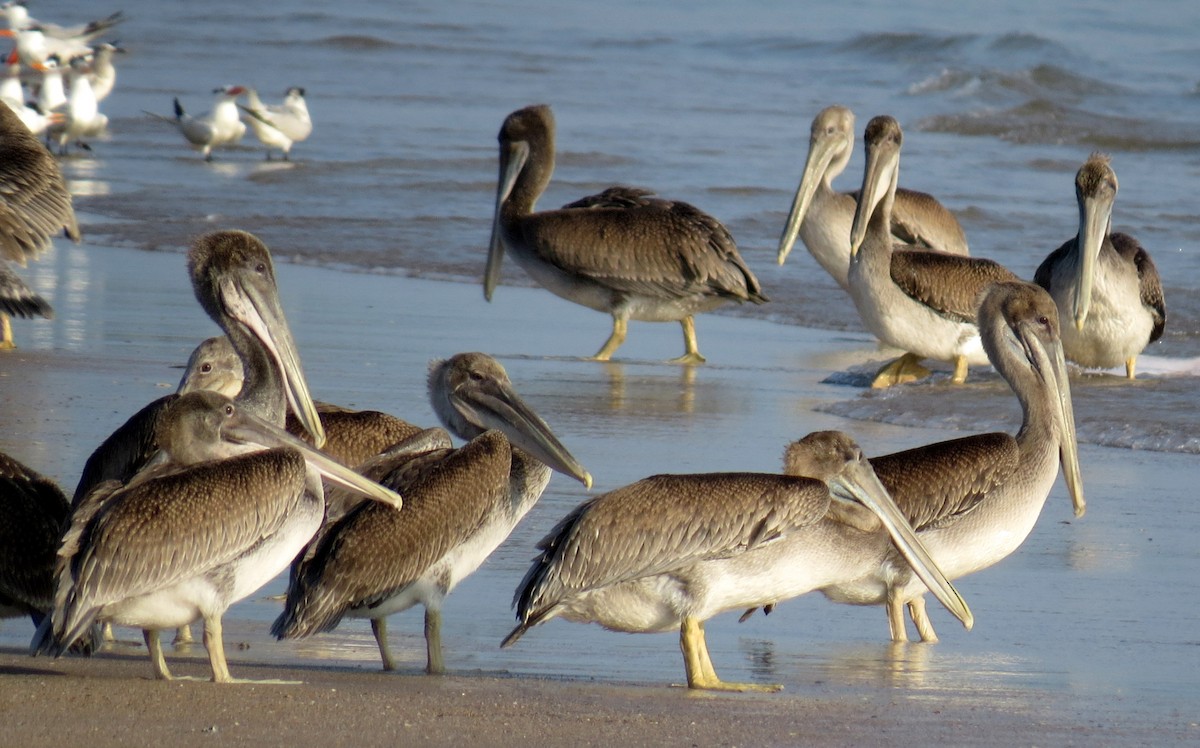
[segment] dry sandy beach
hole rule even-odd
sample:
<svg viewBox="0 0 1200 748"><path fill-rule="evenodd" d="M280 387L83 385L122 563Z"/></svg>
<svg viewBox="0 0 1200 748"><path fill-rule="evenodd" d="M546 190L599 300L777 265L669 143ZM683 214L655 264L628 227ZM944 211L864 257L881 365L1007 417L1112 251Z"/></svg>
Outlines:
<svg viewBox="0 0 1200 748"><path fill-rule="evenodd" d="M32 632L27 620L0 623L0 720L6 745L247 744L431 744L904 745L1157 745L1200 741L1194 674L1155 690L1138 690L1155 675L1107 677L1072 659L1060 667L1053 658L1014 678L999 671L1023 667L983 657L1063 630L1100 648L1094 670L1105 669L1110 645L1098 634L1123 622L1090 621L1127 608L1121 591L1087 609L1088 592L1061 589L1109 569L1079 561L1090 530L1104 526L1105 489L1130 471L1152 473L1177 486L1195 477L1195 456L1143 455L1125 472L1105 466L1125 451L1084 448L1091 512L1074 528L1061 486L1052 493L1035 535L1008 565L1010 578L984 572L961 588L980 619L974 632L955 631L944 612L936 621L944 643L889 653L882 612L804 602L738 629L732 621L714 621L709 633L717 669L727 678L785 682L779 695L710 695L667 686L683 674L673 637L628 637L555 621L501 655L495 646L512 622L506 603L537 538L585 493L560 477L493 564L500 578L462 585L446 612L448 677L421 676L420 640L411 616L394 625L411 655L399 673L381 674L370 650L358 661L333 652L322 662L268 640L263 622L241 620L235 605L227 645L235 677L304 681L300 685L153 683L143 650L121 649L91 658L29 659L20 646ZM866 336L844 335L711 314L698 320L699 343L710 364L691 371L655 363L682 351L678 325L634 324L620 363L604 366L575 358L593 353L607 333L608 320L537 290L504 287L489 306L476 286L297 267L277 260L283 300L316 398L433 421L423 395L427 360L465 350L487 350L504 362L517 386L607 490L652 473L734 469L775 470L784 442L818 428L846 428L876 453L954 434L852 421L814 410L822 403L856 396L852 389L820 383L825 373L877 353ZM5 401L0 448L62 482L69 494L85 456L108 432L143 404L171 390L190 348L217 330L197 306L186 283L183 255L86 246L57 248L34 277L59 312L55 321L17 322L17 350L0 356L0 387ZM1004 598L1003 589L1040 584L1042 568L1053 575L1051 601ZM208 672L202 648L183 656L167 652L176 673L199 676ZM838 666L807 657L806 626L815 640L852 643L833 647ZM1160 655L1168 662L1197 658L1195 641ZM990 382L991 397L1004 401L1004 385ZM1178 594L1194 603L1193 579ZM786 634L788 641L776 651L768 645ZM611 422L628 424L627 439ZM762 644L762 658L745 654Z"/></svg>

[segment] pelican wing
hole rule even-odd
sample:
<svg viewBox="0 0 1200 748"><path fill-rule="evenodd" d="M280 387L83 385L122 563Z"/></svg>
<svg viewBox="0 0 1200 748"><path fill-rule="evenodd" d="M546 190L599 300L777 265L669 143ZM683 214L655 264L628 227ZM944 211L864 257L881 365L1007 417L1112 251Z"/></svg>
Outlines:
<svg viewBox="0 0 1200 748"><path fill-rule="evenodd" d="M526 242L547 261L570 275L583 277L615 291L666 299L688 298L698 294L723 296L742 301L765 301L757 280L740 256L732 237L719 221L686 203L650 197L647 191L624 187L615 187L556 210L529 215L521 222ZM581 219L580 212L587 212L586 220Z"/></svg>
<svg viewBox="0 0 1200 748"><path fill-rule="evenodd" d="M1153 312L1155 322L1148 342L1157 341L1164 333L1166 318L1165 300L1160 277L1150 256L1134 237L1120 232L1109 235L1114 248L1123 260L1133 265L1137 270L1142 304Z"/></svg>
<svg viewBox="0 0 1200 748"><path fill-rule="evenodd" d="M68 236L78 243L80 234L69 193L55 159L10 109L0 106L0 255L22 265L50 247L52 237L65 230Z"/></svg>
<svg viewBox="0 0 1200 748"><path fill-rule="evenodd" d="M228 563L277 530L289 511L263 511L262 503L297 504L305 491L305 463L298 451L287 449L273 449L173 470L121 487L115 482L101 484L77 509L60 551L58 616L70 631L74 615L117 601L159 590Z"/></svg>
<svg viewBox="0 0 1200 748"><path fill-rule="evenodd" d="M419 427L386 413L372 410L357 411L326 403L317 403L317 412L325 431L326 440L321 449L347 466L356 466L396 444L422 431ZM294 414L288 413L286 428L290 433L303 437L305 431Z"/></svg>
<svg viewBox="0 0 1200 748"><path fill-rule="evenodd" d="M145 466L158 451L156 432L160 418L170 405L178 399L178 395L172 394L158 399L148 404L132 416L99 445L87 459L72 499L72 507L76 506L102 482L114 480L121 484L126 483Z"/></svg>
<svg viewBox="0 0 1200 748"><path fill-rule="evenodd" d="M932 252L912 251L895 251L892 255L890 271L891 278L905 294L945 317L964 322L975 322L979 297L993 282L1019 280L1013 273L991 260Z"/></svg>
<svg viewBox="0 0 1200 748"><path fill-rule="evenodd" d="M1015 439L1007 434L999 432L978 435L926 445L909 450L873 458L870 461L879 479L916 531L948 526L973 510L988 493L1011 478L1019 464L1019 448Z"/></svg>
<svg viewBox="0 0 1200 748"><path fill-rule="evenodd" d="M65 496L56 483L0 452L0 601L28 608L30 613L44 613L50 609L53 601L55 557L62 525L68 514L68 504Z"/></svg>
<svg viewBox="0 0 1200 748"><path fill-rule="evenodd" d="M542 552L517 590L517 605L522 614L541 608L541 599L605 586L670 571L702 560L733 556L784 536L791 529L808 526L825 516L831 498L824 483L808 478L749 473L718 473L697 475L656 475L587 501L562 520L537 546Z"/></svg>
<svg viewBox="0 0 1200 748"><path fill-rule="evenodd" d="M12 269L0 256L0 312L13 316L26 317L42 316L48 318L53 318L53 311L48 302L30 288Z"/></svg>
<svg viewBox="0 0 1200 748"><path fill-rule="evenodd" d="M898 188L896 192L892 215L891 234L908 244L953 254L964 255L968 253L966 237L957 218L934 197L924 192Z"/></svg>
<svg viewBox="0 0 1200 748"><path fill-rule="evenodd" d="M506 504L512 455L507 439L499 431L488 431L456 451L437 450L417 456L415 465L398 465L391 471L381 467L384 485L404 494L405 504L402 512L373 501L364 501L326 532L313 556L300 567L289 590L286 607L272 629L279 638L310 635L335 628L348 608L376 606L418 580L445 555L468 540L481 527L498 504Z"/></svg>
<svg viewBox="0 0 1200 748"><path fill-rule="evenodd" d="M1036 269L1033 280L1035 284L1052 294L1052 284L1054 269L1059 266L1074 249L1077 239L1073 238L1064 243L1058 248L1049 254Z"/></svg>

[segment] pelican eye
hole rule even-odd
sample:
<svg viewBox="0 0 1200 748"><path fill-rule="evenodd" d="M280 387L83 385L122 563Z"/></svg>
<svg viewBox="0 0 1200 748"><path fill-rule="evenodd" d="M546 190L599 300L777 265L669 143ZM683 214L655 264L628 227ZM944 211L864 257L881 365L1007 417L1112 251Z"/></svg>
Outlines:
<svg viewBox="0 0 1200 748"><path fill-rule="evenodd" d="M266 272L266 264L259 262L255 268L255 272L262 274Z"/></svg>
<svg viewBox="0 0 1200 748"><path fill-rule="evenodd" d="M230 416L234 413L235 407L231 404L226 404L224 407L224 411L225 415Z"/></svg>
<svg viewBox="0 0 1200 748"><path fill-rule="evenodd" d="M207 373L212 370L212 366L209 362L201 365L200 371L203 373Z"/></svg>

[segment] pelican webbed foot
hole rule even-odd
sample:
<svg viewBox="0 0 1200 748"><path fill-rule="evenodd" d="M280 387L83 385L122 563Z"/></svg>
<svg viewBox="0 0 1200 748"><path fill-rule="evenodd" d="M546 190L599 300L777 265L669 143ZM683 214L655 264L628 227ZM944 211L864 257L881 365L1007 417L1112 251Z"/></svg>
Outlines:
<svg viewBox="0 0 1200 748"><path fill-rule="evenodd" d="M684 337L685 347L685 352L682 356L669 360L668 363L691 365L703 364L707 361L699 352L695 333L694 318L690 315L680 320Z"/></svg>
<svg viewBox="0 0 1200 748"><path fill-rule="evenodd" d="M922 595L907 602L908 611L922 642L927 643L937 643L939 639L927 614L925 597Z"/></svg>
<svg viewBox="0 0 1200 748"><path fill-rule="evenodd" d="M920 380L930 376L932 372L920 363L922 358L911 353L906 353L900 357L890 362L878 370L871 386L879 389Z"/></svg>
<svg viewBox="0 0 1200 748"><path fill-rule="evenodd" d="M613 317L613 329L611 334L601 348L591 359L597 361L609 361L612 355L625 340L627 333L627 320L619 317Z"/></svg>
<svg viewBox="0 0 1200 748"><path fill-rule="evenodd" d="M680 645L683 653L687 680L687 687L691 689L736 692L777 692L782 690L782 685L727 682L721 680L716 673L708 653L702 621L686 617L680 626Z"/></svg>

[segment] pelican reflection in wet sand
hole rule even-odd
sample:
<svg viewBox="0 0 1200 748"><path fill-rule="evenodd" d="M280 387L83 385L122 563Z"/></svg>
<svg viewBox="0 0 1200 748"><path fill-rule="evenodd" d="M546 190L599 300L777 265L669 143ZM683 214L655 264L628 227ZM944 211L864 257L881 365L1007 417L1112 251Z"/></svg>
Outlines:
<svg viewBox="0 0 1200 748"><path fill-rule="evenodd" d="M896 119L881 115L869 121L864 136L867 156L862 187L850 234L851 257L848 277L850 294L865 326L882 341L916 356L954 363L953 383L965 382L968 366L988 363L975 321L980 295L992 282L1017 279L1011 272L991 260L922 251L894 250L891 229L903 135ZM905 356L879 370L872 386L884 387L912 380L914 373L908 370L913 357Z"/></svg>
<svg viewBox="0 0 1200 748"><path fill-rule="evenodd" d="M271 630L279 638L303 637L335 628L344 617L370 618L385 670L396 669L387 641L386 617L420 603L424 606L428 674L444 673L440 636L442 602L452 589L485 561L541 496L554 469L591 487L591 477L514 390L501 364L483 353L464 353L430 366L429 391L434 408L446 428L469 443L451 450L448 436L439 439L427 434L417 438L427 447L402 442L395 451L359 467L360 472L405 495L405 509L400 513L373 502L362 502L314 541L316 548L295 573L285 608Z"/></svg>
<svg viewBox="0 0 1200 748"><path fill-rule="evenodd" d="M856 136L854 115L847 107L835 105L823 109L812 121L808 155L797 191L779 243L777 262L782 265L799 237L816 260L844 290L849 291L850 233L858 198L858 192L836 192L830 184L846 167L851 157ZM922 192L897 187L889 230L894 242L913 248L925 248L957 255L969 255L965 233L954 215L932 196Z"/></svg>
<svg viewBox="0 0 1200 748"><path fill-rule="evenodd" d="M551 180L555 157L555 122L549 106L535 105L511 113L500 129L500 173L492 235L484 281L484 295L489 301L499 280L503 256L506 249L535 281L556 295L613 317L613 332L593 358L607 362L625 339L629 320L681 322L686 350L674 363L703 363L696 341L693 316L731 301L765 303L758 281L742 259L730 234L720 222L686 203L656 198L644 190L616 186L553 211L534 212L535 204Z"/></svg>
<svg viewBox="0 0 1200 748"><path fill-rule="evenodd" d="M1082 516L1085 510L1070 391L1060 337L1059 318L1053 300L1038 286L1020 281L994 284L983 298L978 317L984 345L991 362L1012 388L1022 407L1023 423L1015 437L1002 433L983 434L942 442L871 459L874 470L940 568L952 580L994 565L1015 551L1030 533L1061 468L1076 516ZM938 640L925 611L923 583L911 575L903 561L893 556L861 579L824 588L822 592L837 603L886 604L893 641L905 641L903 609L906 604L923 642Z"/></svg>
<svg viewBox="0 0 1200 748"><path fill-rule="evenodd" d="M1078 235L1062 245L1044 260L1035 273L1035 282L1051 293L1063 318L1062 342L1066 358L1084 367L1110 368L1124 364L1128 379L1135 379L1136 358L1146 346L1162 337L1167 318L1162 285L1156 268L1149 255L1132 236L1111 232L1111 215L1118 187L1117 178L1106 155L1091 155L1077 173L1075 183L1079 214Z"/></svg>
<svg viewBox="0 0 1200 748"><path fill-rule="evenodd" d="M163 414L158 435L162 456L123 487L114 482L102 484L74 514L61 546L51 641L34 641L35 648L58 655L99 620L145 628L155 678L171 679L155 631L202 618L213 682L232 682L224 654L221 618L229 606L260 588L284 568L316 530L325 511L321 479L334 480L373 499L399 507L400 497L360 476L218 393L202 391L182 396Z"/></svg>
<svg viewBox="0 0 1200 748"><path fill-rule="evenodd" d="M7 264L11 261L22 266L51 247L51 238L62 232L78 244L81 236L69 193L56 160L8 106L0 106L0 207L0 350L14 348L10 316L50 318L54 315L49 304L29 288Z"/></svg>
<svg viewBox="0 0 1200 748"><path fill-rule="evenodd" d="M635 633L678 631L689 688L717 690L777 690L781 687L725 682L718 678L708 653L703 628L705 620L723 611L776 602L858 576L890 554L894 542L940 598L969 627L972 619L966 605L932 562L852 440L836 431L813 434L790 446L784 462L789 474L723 473L653 476L587 501L564 518L538 546L541 551L516 591L515 602L519 624L501 645L511 645L530 628L558 616L577 622L595 622L611 630Z"/></svg>

